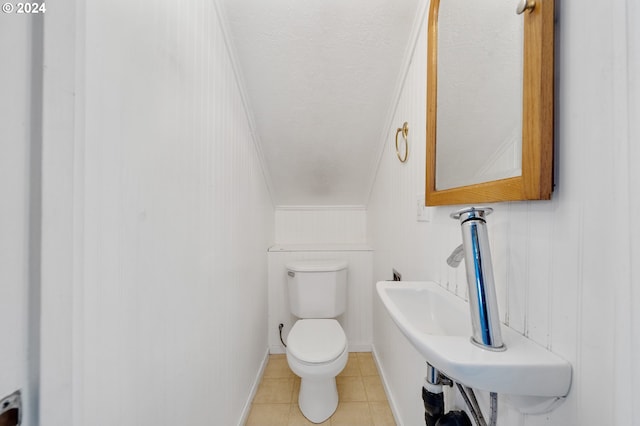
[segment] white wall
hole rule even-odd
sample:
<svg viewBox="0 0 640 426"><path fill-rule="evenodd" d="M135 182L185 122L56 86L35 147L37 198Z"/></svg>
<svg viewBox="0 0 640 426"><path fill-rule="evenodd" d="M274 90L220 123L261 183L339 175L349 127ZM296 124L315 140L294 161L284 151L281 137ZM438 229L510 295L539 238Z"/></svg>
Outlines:
<svg viewBox="0 0 640 426"><path fill-rule="evenodd" d="M364 206L277 206L275 213L275 222L276 244L366 244L367 240L366 215L366 210Z"/></svg>
<svg viewBox="0 0 640 426"><path fill-rule="evenodd" d="M574 375L572 389L564 404L548 415L520 415L501 398L499 425L639 425L640 419L637 407L639 377L640 319L634 307L638 307L637 267L640 263L636 242L639 226L630 213L640 203L640 177L635 166L640 160L638 118L639 104L638 87L640 34L634 24L640 16L634 1L584 5L557 1L556 186L552 201L497 203L488 222L502 320L509 326L572 362ZM385 148L368 208L368 227L374 252L374 280L387 278L390 267L396 267L407 280L434 280L454 292L466 295L464 268L450 269L444 261L461 240L459 225L447 215L457 207L431 208L432 222L419 224L415 219L415 195L424 191L426 34L423 27ZM406 426L423 424L419 390L425 371L423 360L399 333L374 297L374 346L401 423ZM406 165L398 163L392 143L396 126L404 121L409 121L411 155Z"/></svg>
<svg viewBox="0 0 640 426"><path fill-rule="evenodd" d="M640 312L636 309L630 309L630 305L636 307L640 306L640 289L637 284L640 280L640 263L638 259L640 248L637 243L640 239L640 223L636 221L628 221L628 235L630 239L629 256L630 269L628 275L628 285L621 285L618 300L622 301L621 318L618 322L628 324L621 329L626 335L621 340L626 341L629 346L623 349L629 354L617 372L616 377L627 385L620 391L627 392L640 386L640 365L634 361L640 353ZM628 106L627 117L640 117L640 80L631 77L640 70L640 26L633 24L640 15L640 3L628 1L626 5L627 18L626 23L628 34L628 46L626 50L628 57L627 69L628 83ZM631 118L628 122L628 137L630 141L637 141L627 146L628 152L624 152L632 160L638 160L640 156L640 145L636 142L640 140L640 120ZM637 195L638 182L640 182L640 167L628 167L629 181L634 182L629 189L629 211L640 211L640 199ZM627 401L630 406L627 410L636 425L640 422L640 408L630 403L632 395L637 398L637 393L627 396Z"/></svg>
<svg viewBox="0 0 640 426"><path fill-rule="evenodd" d="M35 114L32 108L32 97L40 94L32 92L32 46L38 43L33 41L34 23L30 17L1 13L0 18L0 56L3 62L0 68L0 80L3 86L0 98L0 205L0 307L0 322L2 333L0 341L0 399L21 388L25 413L23 425L35 424L35 396L37 392L37 383L29 383L35 378L33 367L37 365L38 347L34 346L33 333L37 333L37 312L32 304L38 290L30 286L38 279L30 268L32 256L39 248L30 242L32 236L37 243L36 229L32 225L32 195L38 192L31 187L37 184L37 170L33 170L32 159L38 155L32 145L32 138L36 137L32 128L32 118Z"/></svg>
<svg viewBox="0 0 640 426"><path fill-rule="evenodd" d="M63 153L44 150L44 173L49 182L44 188L43 273L43 321L62 318L43 329L44 425L110 425L239 424L245 415L267 352L267 248L275 241L273 208L247 113L212 1L184 2L168 0L150 3L118 1L65 2L67 15L47 13L45 59L57 50L70 46L70 57L63 58L60 76L71 80L75 99L61 111L75 111L72 121L62 119L58 125L71 133L64 138L51 123L57 112L53 98L58 94L58 80L45 74L45 129L50 146L61 145ZM55 360L60 362L62 373L53 373ZM70 33L73 43L61 43ZM53 199L57 189L62 200ZM54 258L62 258L54 269ZM54 405L61 398L64 406Z"/></svg>

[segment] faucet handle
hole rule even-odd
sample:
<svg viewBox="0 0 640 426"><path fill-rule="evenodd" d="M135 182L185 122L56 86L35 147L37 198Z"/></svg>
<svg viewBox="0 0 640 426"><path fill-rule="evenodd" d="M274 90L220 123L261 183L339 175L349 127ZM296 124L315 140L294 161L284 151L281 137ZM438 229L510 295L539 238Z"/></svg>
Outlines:
<svg viewBox="0 0 640 426"><path fill-rule="evenodd" d="M449 266L454 267L458 267L464 257L464 248L462 244L459 245L459 246L455 248L446 261Z"/></svg>
<svg viewBox="0 0 640 426"><path fill-rule="evenodd" d="M493 212L493 208L484 206L478 207L472 207L466 207L451 213L450 217L454 219L459 219L461 223L466 221L470 219L479 219L485 221L485 217Z"/></svg>

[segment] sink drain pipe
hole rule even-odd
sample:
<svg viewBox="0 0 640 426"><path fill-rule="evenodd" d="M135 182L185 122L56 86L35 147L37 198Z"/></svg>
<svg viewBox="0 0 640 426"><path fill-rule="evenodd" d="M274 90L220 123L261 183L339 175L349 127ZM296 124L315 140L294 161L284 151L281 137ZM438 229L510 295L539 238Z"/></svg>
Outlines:
<svg viewBox="0 0 640 426"><path fill-rule="evenodd" d="M438 421L444 414L444 405L443 384L432 383L428 377L426 377L422 390L422 396L425 412L425 422L426 426L435 426Z"/></svg>
<svg viewBox="0 0 640 426"><path fill-rule="evenodd" d="M452 411L445 413L444 401L443 386L453 386L454 382L427 362L427 375L422 390L422 395L425 411L425 422L426 426L472 426L471 421L464 411ZM497 422L497 393L493 392L490 393L490 419L488 425L484 418L475 394L472 388L455 383L468 408L477 426L496 426Z"/></svg>
<svg viewBox="0 0 640 426"><path fill-rule="evenodd" d="M422 389L422 395L425 411L425 422L426 426L472 426L468 417L464 411L452 411L445 413L444 401L443 386L453 386L453 382L427 362L427 377L425 377L425 382Z"/></svg>

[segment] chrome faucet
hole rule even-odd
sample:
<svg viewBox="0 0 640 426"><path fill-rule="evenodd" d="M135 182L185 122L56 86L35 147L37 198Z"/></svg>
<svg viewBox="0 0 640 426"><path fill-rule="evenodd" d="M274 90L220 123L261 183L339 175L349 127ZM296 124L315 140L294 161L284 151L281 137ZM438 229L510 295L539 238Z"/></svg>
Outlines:
<svg viewBox="0 0 640 426"><path fill-rule="evenodd" d="M457 247L446 261L451 267L457 267L464 256L465 261L473 335L471 337L472 343L489 350L500 351L507 349L502 340L498 307L485 217L494 210L488 207L468 207L452 213L449 217L459 219L461 224L463 244Z"/></svg>
<svg viewBox="0 0 640 426"><path fill-rule="evenodd" d="M451 254L447 259L447 261L446 261L448 265L454 267L458 267L461 262L464 258L464 249L462 244L460 244Z"/></svg>

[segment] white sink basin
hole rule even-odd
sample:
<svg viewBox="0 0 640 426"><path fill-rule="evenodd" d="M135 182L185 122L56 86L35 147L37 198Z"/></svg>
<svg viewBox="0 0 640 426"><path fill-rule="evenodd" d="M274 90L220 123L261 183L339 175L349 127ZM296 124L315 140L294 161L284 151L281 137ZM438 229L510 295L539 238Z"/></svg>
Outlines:
<svg viewBox="0 0 640 426"><path fill-rule="evenodd" d="M470 342L471 326L468 303L433 282L404 282L382 281L377 283L377 290L380 298L393 320L405 336L430 364L452 379L472 388L510 395L510 401L523 412L531 413L548 411L568 394L571 382L571 365L562 358L511 329L503 325L501 331L507 350L500 352L486 350Z"/></svg>

